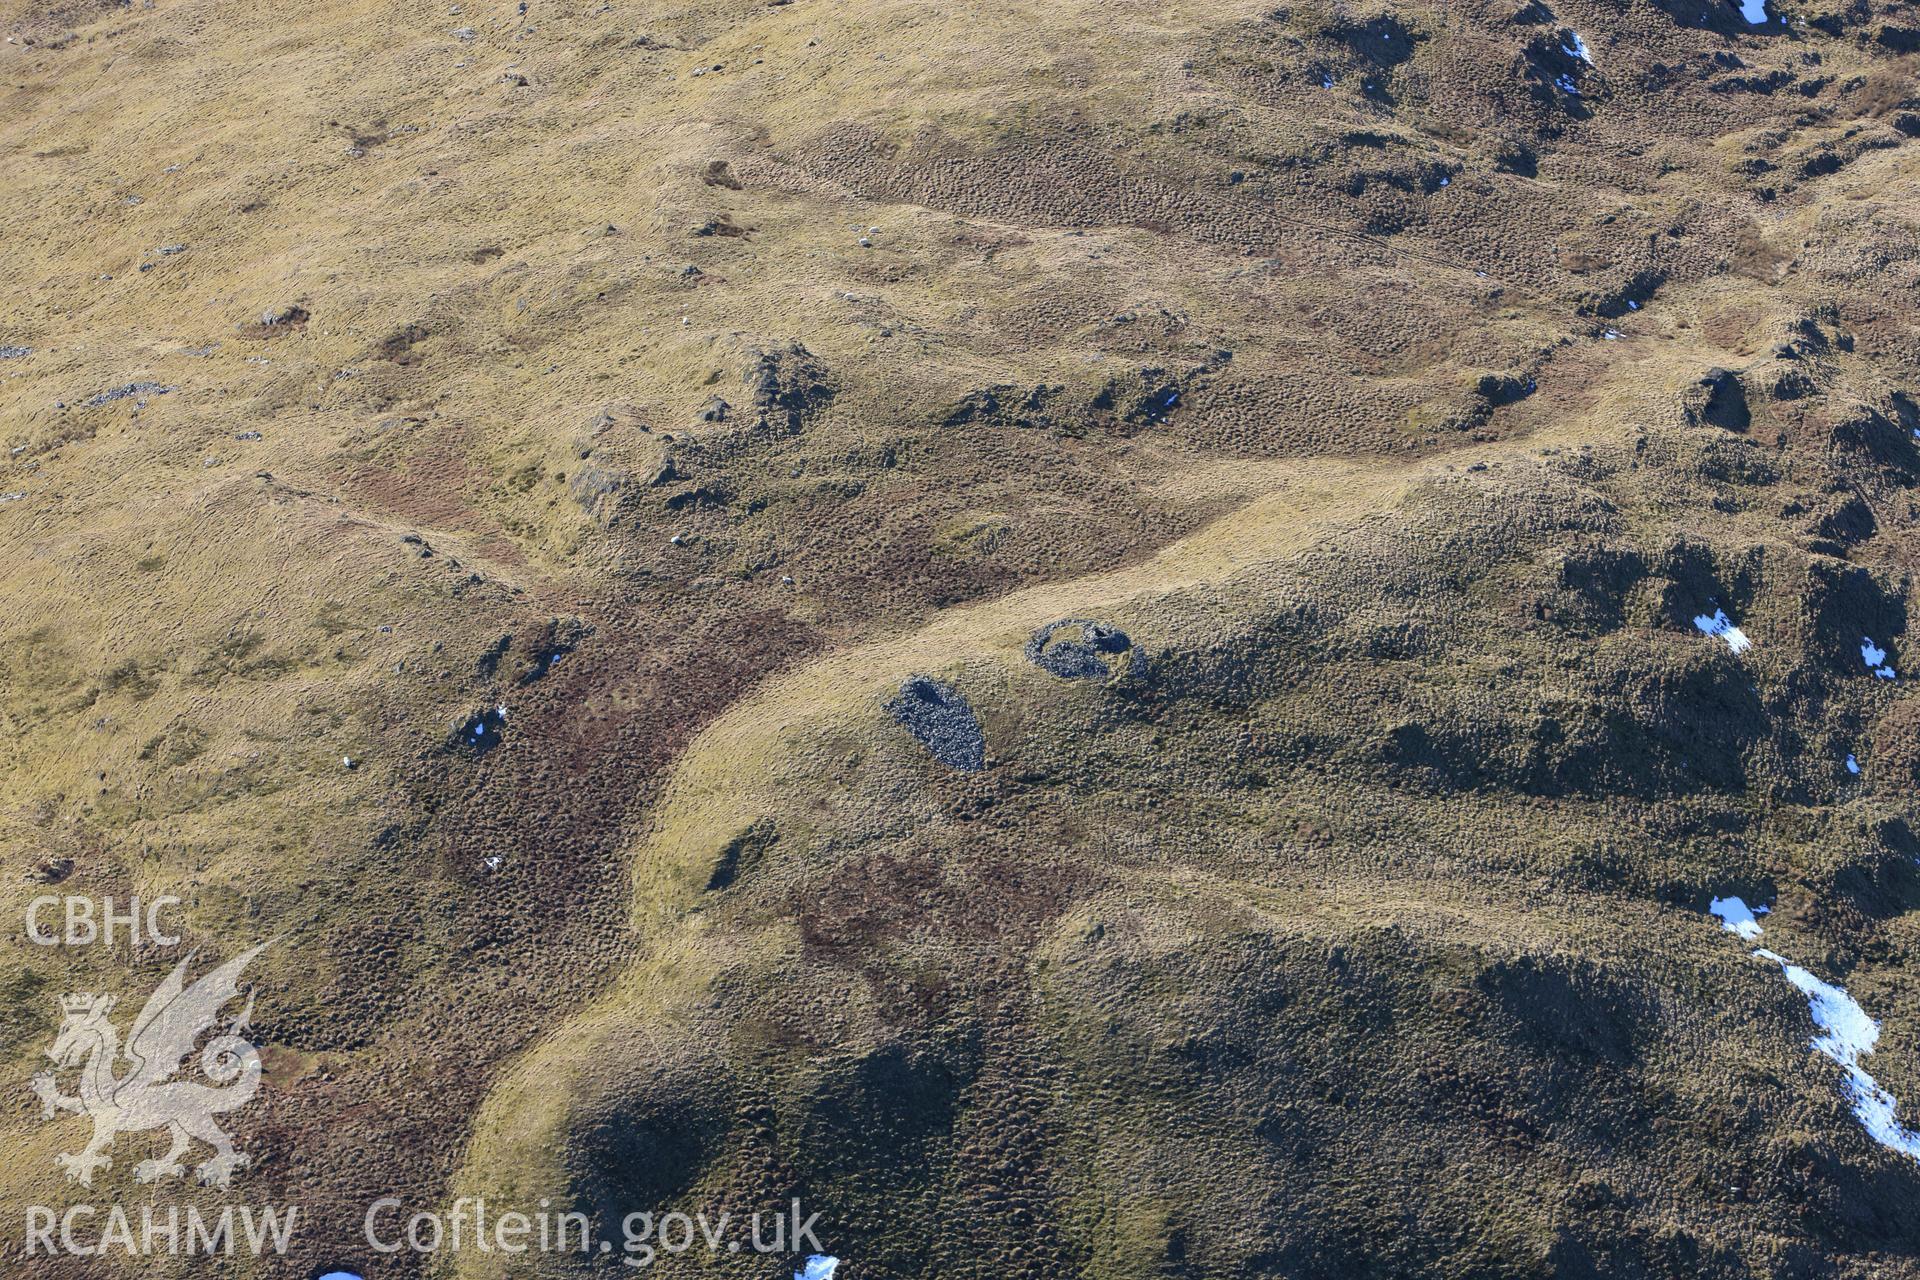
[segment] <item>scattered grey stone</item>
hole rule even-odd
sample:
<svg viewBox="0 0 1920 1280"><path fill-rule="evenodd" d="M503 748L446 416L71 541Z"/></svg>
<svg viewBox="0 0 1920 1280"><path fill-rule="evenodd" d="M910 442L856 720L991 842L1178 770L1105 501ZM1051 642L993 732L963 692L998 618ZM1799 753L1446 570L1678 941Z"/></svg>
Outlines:
<svg viewBox="0 0 1920 1280"><path fill-rule="evenodd" d="M1819 390L1818 385L1805 374L1793 369L1781 371L1774 379L1771 390L1774 399L1784 401L1799 400L1814 394Z"/></svg>
<svg viewBox="0 0 1920 1280"><path fill-rule="evenodd" d="M234 439L241 441L258 441L262 439L262 433L256 430L249 430L235 433Z"/></svg>
<svg viewBox="0 0 1920 1280"><path fill-rule="evenodd" d="M451 750L474 757L483 756L503 741L507 720L507 708L503 705L476 711L456 726L448 744Z"/></svg>
<svg viewBox="0 0 1920 1280"><path fill-rule="evenodd" d="M177 243L160 247L158 251L161 255L168 256L176 255L185 251L189 247L183 243Z"/></svg>
<svg viewBox="0 0 1920 1280"><path fill-rule="evenodd" d="M1751 412L1742 383L1737 375L1726 369L1716 367L1708 369L1698 384L1707 390L1706 397L1699 410L1699 417L1709 424L1729 430L1744 431L1751 426Z"/></svg>
<svg viewBox="0 0 1920 1280"><path fill-rule="evenodd" d="M500 663L512 646L514 639L513 633L509 632L501 635L493 644L486 649L476 661L476 672L481 678L492 679L497 672Z"/></svg>
<svg viewBox="0 0 1920 1280"><path fill-rule="evenodd" d="M1024 649L1025 658L1049 673L1064 679L1107 679L1112 673L1108 656L1126 653L1134 648L1128 636L1122 631L1089 619L1065 619L1045 625L1034 632ZM1079 637L1055 640L1056 634L1070 629L1077 631Z"/></svg>
<svg viewBox="0 0 1920 1280"><path fill-rule="evenodd" d="M978 721L968 703L956 689L925 675L913 675L902 684L899 695L885 705L888 712L942 763L957 770L972 772L985 768L985 739Z"/></svg>
<svg viewBox="0 0 1920 1280"><path fill-rule="evenodd" d="M0 494L0 503L8 503L22 500L28 496L26 492L22 491L16 491L3 494Z"/></svg>
<svg viewBox="0 0 1920 1280"><path fill-rule="evenodd" d="M476 37L476 31L470 27L462 27L453 31L454 37L462 41L473 41Z"/></svg>
<svg viewBox="0 0 1920 1280"><path fill-rule="evenodd" d="M622 494L632 482L632 476L623 469L606 463L597 451L588 450L581 465L574 468L568 480L569 490L574 500L587 512L603 522L611 521L618 512Z"/></svg>
<svg viewBox="0 0 1920 1280"><path fill-rule="evenodd" d="M152 381L142 381L127 384L98 394L86 402L86 407L98 407L125 398L147 394L162 395L170 393L174 388Z"/></svg>
<svg viewBox="0 0 1920 1280"><path fill-rule="evenodd" d="M544 679L595 630L577 619L550 619L542 633L523 646L525 653L518 666L516 683L524 687Z"/></svg>
<svg viewBox="0 0 1920 1280"><path fill-rule="evenodd" d="M834 390L826 368L800 343L792 343L784 350L754 350L752 363L743 372L743 383L751 393L756 416L786 435L798 434L806 417L820 410L834 397Z"/></svg>
<svg viewBox="0 0 1920 1280"><path fill-rule="evenodd" d="M32 348L24 346L0 346L0 359L23 358L32 354Z"/></svg>

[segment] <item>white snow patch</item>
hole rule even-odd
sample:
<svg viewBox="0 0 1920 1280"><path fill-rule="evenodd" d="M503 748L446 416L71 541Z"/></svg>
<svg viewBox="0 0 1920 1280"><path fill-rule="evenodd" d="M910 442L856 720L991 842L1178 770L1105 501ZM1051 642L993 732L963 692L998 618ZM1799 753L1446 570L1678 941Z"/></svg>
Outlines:
<svg viewBox="0 0 1920 1280"><path fill-rule="evenodd" d="M1764 25L1769 21L1765 0L1740 0L1740 6L1742 17L1751 25L1757 26Z"/></svg>
<svg viewBox="0 0 1920 1280"><path fill-rule="evenodd" d="M1876 1082L1859 1061L1874 1050L1880 1027L1845 990L1820 980L1809 971L1764 948L1753 953L1780 965L1788 981L1808 999L1811 1016L1823 1034L1813 1041L1812 1048L1844 1068L1846 1075L1843 1090L1857 1119L1875 1140L1920 1162L1920 1134L1902 1127L1896 1118L1897 1100Z"/></svg>
<svg viewBox="0 0 1920 1280"><path fill-rule="evenodd" d="M805 1261L801 1270L794 1273L794 1280L832 1280L840 1260L836 1257L825 1255L811 1255Z"/></svg>
<svg viewBox="0 0 1920 1280"><path fill-rule="evenodd" d="M1752 643L1742 630L1733 624L1722 609L1717 609L1713 615L1697 615L1694 619L1694 625L1703 633L1710 636L1723 638L1734 655L1742 654Z"/></svg>
<svg viewBox="0 0 1920 1280"><path fill-rule="evenodd" d="M1862 771L1855 755L1850 753L1846 756L1845 764L1850 774L1857 775Z"/></svg>
<svg viewBox="0 0 1920 1280"><path fill-rule="evenodd" d="M1755 917L1769 912L1770 908L1764 905L1751 908L1738 896L1726 898L1713 898L1708 912L1721 920L1723 929L1736 934L1746 941L1753 941L1759 938L1763 931Z"/></svg>
<svg viewBox="0 0 1920 1280"><path fill-rule="evenodd" d="M1570 43L1563 43L1563 51L1570 56L1578 58L1590 65L1594 65L1589 48L1583 38L1576 32L1568 31L1567 36Z"/></svg>
<svg viewBox="0 0 1920 1280"><path fill-rule="evenodd" d="M1788 981L1807 998L1812 1019L1821 1033L1810 1046L1845 1070L1842 1090L1855 1116L1875 1141L1920 1162L1920 1134L1903 1127L1897 1119L1898 1102L1862 1066L1860 1061L1874 1050L1880 1027L1844 989L1817 978L1810 971L1765 948L1756 948L1751 954L1779 965ZM1713 899L1708 910L1722 921L1722 927L1750 942L1763 932L1754 916L1767 912L1766 906L1749 909L1740 898Z"/></svg>
<svg viewBox="0 0 1920 1280"><path fill-rule="evenodd" d="M1897 679L1897 673L1891 665L1886 664L1887 653L1884 649L1876 646L1870 638L1863 636L1860 651L1864 663L1878 679Z"/></svg>

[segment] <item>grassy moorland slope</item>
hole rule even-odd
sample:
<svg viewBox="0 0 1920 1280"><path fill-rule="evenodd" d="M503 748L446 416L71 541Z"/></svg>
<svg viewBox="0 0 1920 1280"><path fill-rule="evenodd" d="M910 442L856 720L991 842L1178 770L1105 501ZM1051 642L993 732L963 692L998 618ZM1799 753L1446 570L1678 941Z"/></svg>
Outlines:
<svg viewBox="0 0 1920 1280"><path fill-rule="evenodd" d="M30 5L0 0L0 348L0 729L0 838L8 919L41 892L181 894L189 942L211 956L277 939L256 965L267 1096L235 1130L255 1157L245 1196L306 1204L316 1219L278 1275L358 1260L360 1214L375 1196L747 1210L803 1195L850 1274L862 1276L1920 1276L1919 1168L1861 1131L1795 991L1703 913L1716 894L1772 903L1765 944L1819 971L1883 1021L1873 1076L1920 1108L1920 880L1912 822L1920 709L1861 664L1860 639L1905 653L1920 469L1919 11L1870 1L1777 8L1764 26L1692 0L1503 5L602 3ZM27 1080L54 1031L62 990L133 990L125 953L48 951L8 939L0 1078ZM0 1204L61 1203L81 1122L42 1127L24 1087L8 1110ZM884 707L914 674L958 690L984 730L985 768L956 773L927 754ZM1025 655L1036 628L1091 617L1130 637L1105 680L1060 680ZM765 1274L764 1260L685 1255L663 1274ZM1693 624L1720 609L1754 641L1740 654ZM92 1194L146 1197L122 1157ZM142 952L133 977L157 982L174 957ZM477 1278L499 1257L439 1261Z"/></svg>

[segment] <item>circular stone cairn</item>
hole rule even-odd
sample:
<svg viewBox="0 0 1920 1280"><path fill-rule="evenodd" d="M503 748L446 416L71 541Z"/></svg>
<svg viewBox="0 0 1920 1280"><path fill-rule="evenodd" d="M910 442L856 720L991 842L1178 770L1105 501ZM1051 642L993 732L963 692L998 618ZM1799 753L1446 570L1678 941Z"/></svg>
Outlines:
<svg viewBox="0 0 1920 1280"><path fill-rule="evenodd" d="M984 768L985 740L979 723L968 703L956 689L926 675L912 675L903 683L898 696L886 704L887 711L942 763L961 771L978 771Z"/></svg>
<svg viewBox="0 0 1920 1280"><path fill-rule="evenodd" d="M1064 619L1046 625L1034 632L1024 650L1027 659L1051 674L1064 679L1106 679L1112 674L1108 656L1126 652L1132 647L1130 639L1124 632L1090 619ZM1070 629L1078 629L1078 638L1054 640L1055 634Z"/></svg>

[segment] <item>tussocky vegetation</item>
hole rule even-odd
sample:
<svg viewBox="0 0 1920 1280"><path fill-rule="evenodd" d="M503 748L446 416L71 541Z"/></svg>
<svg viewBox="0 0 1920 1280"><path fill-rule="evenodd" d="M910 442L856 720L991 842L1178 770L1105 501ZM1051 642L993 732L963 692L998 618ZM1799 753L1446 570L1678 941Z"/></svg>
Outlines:
<svg viewBox="0 0 1920 1280"><path fill-rule="evenodd" d="M252 966L261 1101L235 1121L247 1200L305 1206L293 1253L234 1274L519 1277L509 1257L356 1253L372 1198L578 1206L608 1235L627 1210L765 1209L802 1196L841 1277L1920 1277L1920 1165L1895 1142L1920 1124L1919 708L1907 691L1920 472L1920 9L1886 0L1465 5L1102 0L931 6L898 0L264 5L0 1L0 269L0 842L9 919L41 893L180 895L183 944L214 960L277 938ZM73 1124L40 1124L25 1091L59 1025L61 992L152 989L172 953L41 949L13 936L0 969L0 1051L21 1092L0 1206L64 1204ZM203 1275L193 1259L33 1261L49 1277ZM224 1204L212 1188L138 1186L124 1151L89 1195ZM662 1275L770 1275L768 1259L690 1253L657 1262ZM1730 902L1767 904L1765 956L1713 924ZM540 1275L596 1274L593 1258L550 1257Z"/></svg>

